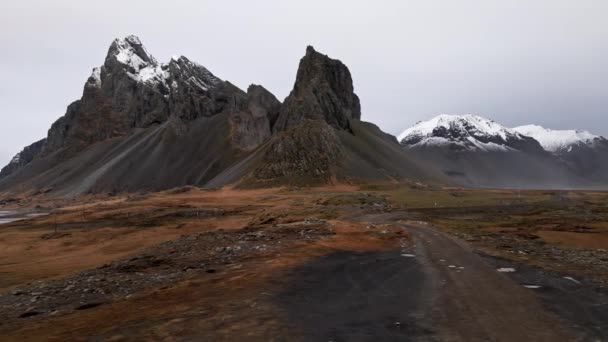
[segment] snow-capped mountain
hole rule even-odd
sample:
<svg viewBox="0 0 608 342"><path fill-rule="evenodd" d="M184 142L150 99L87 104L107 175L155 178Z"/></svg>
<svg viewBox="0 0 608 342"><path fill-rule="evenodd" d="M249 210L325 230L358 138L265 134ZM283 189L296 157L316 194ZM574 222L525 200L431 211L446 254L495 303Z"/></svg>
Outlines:
<svg viewBox="0 0 608 342"><path fill-rule="evenodd" d="M163 187L189 183L194 179L201 182L211 179L243 153L251 151L271 137L271 122L278 114L281 103L262 86L251 85L246 92L214 75L204 67L183 56L171 58L167 63L159 63L147 50L137 36L113 39L101 66L94 68L84 85L82 97L69 105L65 114L52 124L45 139L26 148L0 171L0 187L8 188L16 184L26 182L36 187L62 188L63 193L75 194L93 189Z"/></svg>
<svg viewBox="0 0 608 342"><path fill-rule="evenodd" d="M159 63L146 49L137 36L128 36L125 38L118 38L114 40L105 62L110 64L114 61L123 65L126 70L127 75L134 80L141 83L146 83L150 85L162 85L168 87L170 81L173 88L177 87L175 81L170 79L177 77L184 72L188 73L187 81L201 90L206 91L216 86L222 81L198 63L189 60L183 56L172 56L170 63ZM94 68L91 78L96 83L101 84L101 68Z"/></svg>
<svg viewBox="0 0 608 342"><path fill-rule="evenodd" d="M398 136L398 140L405 148L439 147L447 147L452 150L502 151L519 150L538 151L542 149L536 141L514 130L503 126L491 120L475 115L451 115L443 114L426 121L422 121L407 129Z"/></svg>
<svg viewBox="0 0 608 342"><path fill-rule="evenodd" d="M587 131L577 130L552 130L536 125L527 125L514 128L518 132L530 136L539 141L543 148L549 152L576 174L596 182L606 182L608 178L608 145L608 140L601 136L595 135Z"/></svg>
<svg viewBox="0 0 608 342"><path fill-rule="evenodd" d="M571 152L577 147L588 147L592 148L598 144L605 143L606 139L602 137L583 130L556 130L548 129L538 125L526 125L522 126L516 127L512 130L514 130L524 135L532 137L538 141L542 146L546 150L553 153L566 153Z"/></svg>
<svg viewBox="0 0 608 342"><path fill-rule="evenodd" d="M522 187L555 188L602 187L608 183L607 173L608 169L608 140L584 131L555 131L532 125L519 127L512 129L485 118L473 115L440 115L427 121L419 122L399 135L398 140L404 151L424 160L443 171L446 175L457 181L471 186L494 187Z"/></svg>

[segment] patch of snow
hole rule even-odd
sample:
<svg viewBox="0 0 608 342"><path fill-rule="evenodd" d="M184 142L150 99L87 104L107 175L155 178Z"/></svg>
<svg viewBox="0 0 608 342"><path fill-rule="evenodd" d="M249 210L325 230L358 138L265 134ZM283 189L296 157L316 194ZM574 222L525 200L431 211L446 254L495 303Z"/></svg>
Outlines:
<svg viewBox="0 0 608 342"><path fill-rule="evenodd" d="M193 76L188 79L188 82L194 85L199 87L200 89L204 91L208 91L209 88L206 83L203 82L196 78L196 77Z"/></svg>
<svg viewBox="0 0 608 342"><path fill-rule="evenodd" d="M523 285L523 287L531 289L538 289L542 287L543 286L538 285L527 284Z"/></svg>
<svg viewBox="0 0 608 342"><path fill-rule="evenodd" d="M497 271L502 273L506 273L515 272L516 270L515 268L507 267L500 267L502 268L498 268Z"/></svg>
<svg viewBox="0 0 608 342"><path fill-rule="evenodd" d="M220 79L215 76L206 68L200 64L196 62L192 62L199 70L203 75L205 77L205 81L210 83L213 87L214 86L218 85L221 81Z"/></svg>
<svg viewBox="0 0 608 342"><path fill-rule="evenodd" d="M580 284L580 281L577 280L572 277L568 276L566 276L562 278L573 282L577 284Z"/></svg>
<svg viewBox="0 0 608 342"><path fill-rule="evenodd" d="M500 151L505 152L513 149L506 146L501 145L491 142L485 143L478 140L470 136L466 138L470 142L478 149L484 151Z"/></svg>
<svg viewBox="0 0 608 342"><path fill-rule="evenodd" d="M138 37L134 36L129 36L123 39L116 39L114 42L118 49L118 53L116 55L116 59L121 63L130 66L135 72L139 72L141 69L150 65L156 65L157 63L155 59L150 55L142 44ZM150 61L150 63L141 58L137 53L135 47L139 48L145 55Z"/></svg>
<svg viewBox="0 0 608 342"><path fill-rule="evenodd" d="M21 152L20 152L16 154L11 160L10 164L16 164L20 163L21 159Z"/></svg>
<svg viewBox="0 0 608 342"><path fill-rule="evenodd" d="M572 145L582 144L591 145L595 140L601 137L587 131L579 130L557 130L547 129L538 125L526 125L524 126L515 127L514 130L524 135L532 137L539 142L544 149L550 152L556 152L561 150L572 151Z"/></svg>
<svg viewBox="0 0 608 342"><path fill-rule="evenodd" d="M32 213L25 215L28 217L36 217L45 216L49 215L49 213Z"/></svg>
<svg viewBox="0 0 608 342"><path fill-rule="evenodd" d="M144 61L137 55L136 55L132 49L121 49L116 56L117 60L123 64L131 66L134 70L138 71L145 66L149 65Z"/></svg>
<svg viewBox="0 0 608 342"><path fill-rule="evenodd" d="M431 136L424 139L416 145L418 146L422 146L426 145L427 146L437 146L448 145L456 142L454 142L442 137L435 137Z"/></svg>
<svg viewBox="0 0 608 342"><path fill-rule="evenodd" d="M164 83L170 76L169 72L164 65L158 65L156 66L149 66L145 68L141 69L138 75L139 81L146 83Z"/></svg>
<svg viewBox="0 0 608 342"><path fill-rule="evenodd" d="M401 256L406 257L412 258L416 256L413 254L403 253L405 254L401 254Z"/></svg>
<svg viewBox="0 0 608 342"><path fill-rule="evenodd" d="M97 67L95 68L93 68L91 76L90 75L90 80L92 80L92 84L97 87L100 87L101 85L101 68Z"/></svg>

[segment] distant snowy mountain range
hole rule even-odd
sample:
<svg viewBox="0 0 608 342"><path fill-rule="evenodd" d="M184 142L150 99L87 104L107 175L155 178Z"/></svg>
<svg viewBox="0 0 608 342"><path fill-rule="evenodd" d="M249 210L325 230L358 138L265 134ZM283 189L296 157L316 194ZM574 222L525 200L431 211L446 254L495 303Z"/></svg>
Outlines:
<svg viewBox="0 0 608 342"><path fill-rule="evenodd" d="M571 152L577 147L587 147L592 148L599 144L604 144L608 141L601 136L595 135L587 131L575 130L552 130L536 125L528 125L512 128L508 128L491 120L475 115L449 115L443 114L426 121L422 121L408 128L399 135L398 139L402 146L409 148L417 148L425 146L449 146L453 150L506 151L513 150L519 150L527 148L537 149L536 145L530 138L536 141L546 152L561 154Z"/></svg>
<svg viewBox="0 0 608 342"><path fill-rule="evenodd" d="M566 188L594 188L603 186L608 180L608 139L586 131L570 130L550 130L537 125L531 125L509 128L483 117L472 115L439 115L427 121L418 122L398 136L398 141L405 151L439 169L458 183L474 186L491 187L522 187L545 188L559 187Z"/></svg>
<svg viewBox="0 0 608 342"><path fill-rule="evenodd" d="M587 146L592 147L599 143L607 141L604 137L593 134L587 131L579 130L556 130L548 129L538 125L527 125L516 127L513 129L521 134L532 137L539 142L544 149L550 152L556 153L563 152L571 152L575 146Z"/></svg>

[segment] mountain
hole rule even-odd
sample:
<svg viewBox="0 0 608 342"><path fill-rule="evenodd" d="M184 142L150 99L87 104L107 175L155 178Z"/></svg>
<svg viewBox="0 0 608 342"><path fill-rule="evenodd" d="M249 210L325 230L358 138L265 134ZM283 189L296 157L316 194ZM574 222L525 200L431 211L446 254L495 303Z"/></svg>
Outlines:
<svg viewBox="0 0 608 342"><path fill-rule="evenodd" d="M467 150L474 151L503 151L520 150L539 154L543 149L537 141L514 130L509 129L493 121L474 115L447 115L443 114L435 117L428 121L420 122L401 133L397 138L404 147L419 148L424 146L433 147L441 146L449 149L463 151Z"/></svg>
<svg viewBox="0 0 608 342"><path fill-rule="evenodd" d="M405 154L394 137L384 133L374 125L360 121L361 109L348 68L342 63L308 47L300 63L293 90L283 103L260 85L252 85L245 91L216 76L207 69L183 56L172 58L168 63L159 63L135 36L113 40L102 66L94 69L85 83L82 97L68 106L66 113L51 126L46 138L25 149L0 173L0 192L34 193L41 191L58 196L74 196L89 192L103 192L157 190L186 185L216 187L231 184L243 187L289 185L311 185L360 179L405 179L443 182L443 176L425 164Z"/></svg>
<svg viewBox="0 0 608 342"><path fill-rule="evenodd" d="M514 130L520 133L534 138L542 145L545 150L553 154L567 165L574 173L597 182L605 182L608 174L608 139L601 136L595 135L587 131L577 130L557 130L547 129L541 126L535 125L526 125L514 128Z"/></svg>
<svg viewBox="0 0 608 342"><path fill-rule="evenodd" d="M306 55L300 62L293 90L286 99L280 115L274 128L276 130L284 130L297 124L304 120L323 120L335 128L350 130L350 124L352 120L359 120L361 116L361 110L359 98L354 92L351 75L348 69L341 61L332 59L315 51L313 47L309 46L306 51Z"/></svg>
<svg viewBox="0 0 608 342"><path fill-rule="evenodd" d="M304 57L300 61L295 83L293 89L285 100L273 128L273 137L243 161L226 170L207 185L216 186L240 179L240 186L273 186L278 184L301 185L316 185L324 183L375 179L404 180L434 182L448 182L447 178L427 164L403 153L395 137L383 132L375 125L360 121L361 112L359 98L354 92L353 81L349 70L343 63L318 52L309 46Z"/></svg>
<svg viewBox="0 0 608 342"><path fill-rule="evenodd" d="M548 151L540 141L523 130L507 128L491 120L472 115L440 115L427 121L420 122L405 130L398 138L404 150L420 159L426 160L456 182L469 186L482 187L533 188L593 188L605 186L608 182L605 178L590 177L589 173L581 172L581 167L566 162L552 151Z"/></svg>
<svg viewBox="0 0 608 342"><path fill-rule="evenodd" d="M538 125L525 125L523 126L515 127L513 130L522 134L533 138L539 142L545 150L561 155L567 154L577 147L588 148L594 148L602 145L605 146L608 144L608 140L600 136L595 135L587 131L577 130L557 130L547 129Z"/></svg>

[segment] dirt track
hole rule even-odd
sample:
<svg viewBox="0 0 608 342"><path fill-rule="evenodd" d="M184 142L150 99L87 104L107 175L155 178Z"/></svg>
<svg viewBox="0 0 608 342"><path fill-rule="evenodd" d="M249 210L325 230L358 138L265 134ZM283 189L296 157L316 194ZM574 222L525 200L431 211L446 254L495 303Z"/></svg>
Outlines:
<svg viewBox="0 0 608 342"><path fill-rule="evenodd" d="M290 288L280 295L277 301L289 314L289 319L293 324L293 337L313 341L480 341L570 341L578 339L564 329L558 317L547 311L532 289L526 288L499 272L465 245L446 235L427 227L407 225L405 229L414 237L415 245L400 251L360 253L338 253L317 259L310 263L294 270L295 277Z"/></svg>
<svg viewBox="0 0 608 342"><path fill-rule="evenodd" d="M442 327L440 340L473 341L565 341L574 339L561 327L556 317L546 311L531 289L526 288L510 279L485 262L465 245L448 236L427 227L409 225L405 227L414 237L416 242L415 253L432 284L435 296L431 304L431 314L436 326Z"/></svg>
<svg viewBox="0 0 608 342"><path fill-rule="evenodd" d="M568 341L602 340L601 329L593 326L598 320L580 320L576 322L595 329L595 333L573 328L577 325L564 319L562 313L569 311L585 313L585 305L594 304L587 301L572 306L577 300L578 292L553 298L537 296L544 289L525 288L526 284L533 285L541 281L548 282L551 275L545 274L533 284L530 278L518 270L518 278L497 271L497 266L475 253L465 243L428 227L416 225L402 226L413 235L415 244L400 251L355 253L342 252L318 258L307 264L294 269L290 286L275 300L287 313L292 338L310 341L330 340L335 341ZM561 307L561 312L552 309Z"/></svg>

